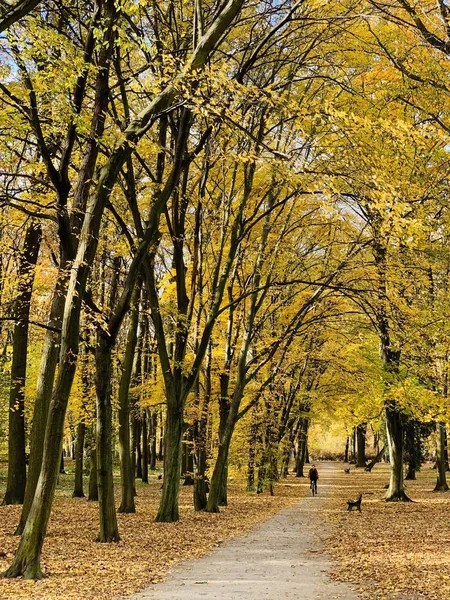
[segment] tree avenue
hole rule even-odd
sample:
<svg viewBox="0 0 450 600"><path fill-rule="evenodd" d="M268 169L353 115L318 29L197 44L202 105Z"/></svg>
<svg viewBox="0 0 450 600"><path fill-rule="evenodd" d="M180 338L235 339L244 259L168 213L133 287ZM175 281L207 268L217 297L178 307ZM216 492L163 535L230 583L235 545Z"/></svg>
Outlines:
<svg viewBox="0 0 450 600"><path fill-rule="evenodd" d="M248 493L274 492L274 484L292 474L303 478L316 433L336 424L341 435L342 457L369 471L383 457L391 466L385 501L409 502L404 479L414 479L426 457L436 461L436 491L446 491L449 345L448 158L450 124L449 11L446 3L372 0L261 2L199 0L155 3L109 0L19 1L0 6L0 458L6 469L1 511L11 504L22 505L15 532L21 539L3 578L42 579L41 558L62 464L73 459L73 502L98 501L98 543L121 541L117 511L125 518L136 511L137 477L145 483L160 469L161 495L155 520L161 524L180 520L180 485L192 485L194 510L217 514L227 504L230 475L242 471ZM369 437L375 445L370 462Z"/></svg>

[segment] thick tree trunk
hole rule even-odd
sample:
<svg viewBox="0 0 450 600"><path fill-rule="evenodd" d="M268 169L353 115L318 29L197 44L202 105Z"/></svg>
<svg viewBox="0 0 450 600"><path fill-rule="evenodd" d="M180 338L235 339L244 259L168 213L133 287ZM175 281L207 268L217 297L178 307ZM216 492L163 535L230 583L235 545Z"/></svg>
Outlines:
<svg viewBox="0 0 450 600"><path fill-rule="evenodd" d="M410 501L404 490L403 463L404 437L403 415L394 407L386 407L386 415L387 435L391 468L390 482L388 490L385 497L386 501Z"/></svg>
<svg viewBox="0 0 450 600"><path fill-rule="evenodd" d="M179 518L179 503L178 499L179 495L181 471L181 448L183 436L184 418L184 409L180 407L175 398L171 398L168 402L166 417L165 438L164 469L164 475L162 496L157 516L156 517L156 522L176 522Z"/></svg>
<svg viewBox="0 0 450 600"><path fill-rule="evenodd" d="M57 330L61 328L63 315L66 289L66 276L63 268L59 268L58 279L53 295L48 324L51 329L47 330L39 368L34 404L33 417L30 438L30 454L25 495L20 521L15 534L18 535L22 534L32 504L41 468L44 446L45 432L58 359L60 347L60 334Z"/></svg>
<svg viewBox="0 0 450 600"><path fill-rule="evenodd" d="M449 487L446 480L445 446L445 440L446 438L445 433L446 429L444 423L438 422L436 425L437 438L436 453L437 481L435 486L434 491L448 491Z"/></svg>
<svg viewBox="0 0 450 600"><path fill-rule="evenodd" d="M80 422L77 427L77 434L75 454L75 471L74 488L73 497L84 497L83 480L83 470L84 448L84 442L85 438L86 426L84 422Z"/></svg>
<svg viewBox="0 0 450 600"><path fill-rule="evenodd" d="M43 577L40 566L40 557L49 519L62 453L62 446L66 409L75 371L76 363L73 358L77 356L78 326L78 318L74 324L73 317L77 303L73 302L71 297L70 302L72 306L71 319L72 327L68 327L61 351L62 358L50 406L44 446L43 462L32 506L13 563L5 573L5 577L17 577L21 575L29 579L38 579Z"/></svg>
<svg viewBox="0 0 450 600"><path fill-rule="evenodd" d="M222 434L219 439L218 453L211 481L210 490L206 510L208 512L215 513L219 512L220 501L223 499L224 485L227 475L228 455L231 442L232 436L236 422L239 404L244 391L242 386L237 385L234 392L234 396L231 403L227 403L227 419L223 426Z"/></svg>
<svg viewBox="0 0 450 600"><path fill-rule="evenodd" d="M102 331L98 331L96 351L96 379L97 417L97 478L99 502L100 529L97 541L102 542L116 542L120 541L115 507L113 469L112 426L111 385L111 347L109 337Z"/></svg>
<svg viewBox="0 0 450 600"><path fill-rule="evenodd" d="M344 462L347 463L348 463L349 459L349 445L350 439L348 435L346 438L345 450L344 451Z"/></svg>
<svg viewBox="0 0 450 600"><path fill-rule="evenodd" d="M13 334L13 348L8 418L8 471L6 492L3 501L3 505L20 504L24 502L26 484L25 421L24 408L28 342L28 337L30 308L35 270L41 242L41 226L32 222L26 230L25 237L18 268L18 285L17 296L14 301L12 312L15 322Z"/></svg>
<svg viewBox="0 0 450 600"><path fill-rule="evenodd" d="M366 464L366 424L361 424L356 427L357 445L357 467L364 468Z"/></svg>

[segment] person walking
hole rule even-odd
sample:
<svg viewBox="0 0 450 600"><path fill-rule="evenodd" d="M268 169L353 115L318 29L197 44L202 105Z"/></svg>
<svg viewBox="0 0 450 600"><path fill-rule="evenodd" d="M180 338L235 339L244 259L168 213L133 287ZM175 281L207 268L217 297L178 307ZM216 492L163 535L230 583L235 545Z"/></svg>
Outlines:
<svg viewBox="0 0 450 600"><path fill-rule="evenodd" d="M310 485L312 493L313 496L317 494L318 492L317 483L319 479L319 476L318 471L315 465L314 463L309 470L309 475Z"/></svg>

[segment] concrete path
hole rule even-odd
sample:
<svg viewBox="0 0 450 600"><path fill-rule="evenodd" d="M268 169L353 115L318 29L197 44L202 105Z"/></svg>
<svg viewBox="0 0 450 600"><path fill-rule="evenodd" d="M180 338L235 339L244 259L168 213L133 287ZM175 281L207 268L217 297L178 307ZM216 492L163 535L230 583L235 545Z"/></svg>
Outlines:
<svg viewBox="0 0 450 600"><path fill-rule="evenodd" d="M316 498L308 497L302 500L294 507L282 511L243 537L234 538L210 554L198 560L181 562L172 569L166 581L155 585L134 596L133 600L327 600L333 599L358 600L348 585L329 580L328 574L330 569L329 558L323 552L323 540L327 534L326 513L323 506L325 497L332 493L333 474L343 467L328 464L319 466L320 477L319 494Z"/></svg>

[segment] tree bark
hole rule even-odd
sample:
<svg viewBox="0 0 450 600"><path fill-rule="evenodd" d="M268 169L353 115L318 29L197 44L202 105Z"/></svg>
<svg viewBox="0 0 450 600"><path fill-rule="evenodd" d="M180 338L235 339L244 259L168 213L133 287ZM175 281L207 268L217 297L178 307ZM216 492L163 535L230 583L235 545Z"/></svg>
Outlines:
<svg viewBox="0 0 450 600"><path fill-rule="evenodd" d="M32 222L26 230L24 242L19 261L18 272L18 284L17 295L14 301L12 312L15 322L13 334L13 348L8 418L8 471L6 492L3 501L3 505L22 504L24 500L26 484L25 419L24 411L25 405L25 391L27 363L28 337L30 309L35 270L41 242L41 225Z"/></svg>
<svg viewBox="0 0 450 600"><path fill-rule="evenodd" d="M86 426L84 422L80 422L77 427L77 434L75 454L75 469L74 488L73 497L85 497L83 486L83 470L84 448L84 442L85 438Z"/></svg>
<svg viewBox="0 0 450 600"><path fill-rule="evenodd" d="M448 491L449 487L446 480L445 446L446 435L445 434L446 428L444 423L438 422L436 425L437 438L436 453L437 481L435 486L434 491Z"/></svg>
<svg viewBox="0 0 450 600"><path fill-rule="evenodd" d="M157 438L156 440L157 432L157 412L152 410L149 414L150 436L150 462L149 466L150 470L156 470L157 452Z"/></svg>
<svg viewBox="0 0 450 600"><path fill-rule="evenodd" d="M162 497L156 518L156 522L173 522L179 519L178 497L179 493L181 472L181 446L183 437L184 417L184 412L181 407L168 406L166 421L164 468L164 475ZM168 402L176 403L176 399L172 398Z"/></svg>
<svg viewBox="0 0 450 600"><path fill-rule="evenodd" d="M344 462L347 463L348 463L349 459L349 445L350 439L348 435L346 438L346 441L344 455Z"/></svg>
<svg viewBox="0 0 450 600"><path fill-rule="evenodd" d="M115 508L114 493L113 465L112 430L111 379L111 341L105 332L99 330L97 334L96 354L95 358L96 366L97 429L97 479L99 503L100 529L97 541L104 543L116 542L120 540Z"/></svg>
<svg viewBox="0 0 450 600"><path fill-rule="evenodd" d="M208 485L206 477L207 459L208 413L212 387L211 375L212 357L212 345L209 343L204 371L204 390L202 402L200 410L200 419L196 422L194 430L196 434L194 437L194 449L196 458L193 495L194 497L194 507L197 512L205 509L207 504L207 497ZM200 394L200 385L196 393Z"/></svg>
<svg viewBox="0 0 450 600"><path fill-rule="evenodd" d="M94 436L91 442L90 455L90 467L89 480L88 489L89 487L88 496L88 501L98 501L98 496L97 473L97 453L95 443L95 437Z"/></svg>
<svg viewBox="0 0 450 600"><path fill-rule="evenodd" d="M394 407L387 406L385 411L386 417L387 433L391 470L390 482L388 490L384 499L389 502L396 501L410 501L404 490L403 461L404 436L403 415Z"/></svg>
<svg viewBox="0 0 450 600"><path fill-rule="evenodd" d="M307 443L308 418L302 419L302 424L299 430L298 448L297 452L296 467L296 477L304 478L304 467L306 455Z"/></svg>
<svg viewBox="0 0 450 600"><path fill-rule="evenodd" d="M258 432L258 428L259 424L257 418L256 410L253 411L253 416L249 434L249 453L248 458L247 481L247 491L254 491L255 487L255 468L256 448Z"/></svg>
<svg viewBox="0 0 450 600"><path fill-rule="evenodd" d="M362 468L366 466L366 424L361 424L356 427L357 447L357 467Z"/></svg>
<svg viewBox="0 0 450 600"><path fill-rule="evenodd" d="M149 451L148 430L147 411L144 409L142 412L142 482L148 484L149 480L148 478L149 460Z"/></svg>
<svg viewBox="0 0 450 600"><path fill-rule="evenodd" d="M134 435L135 444L136 468L136 475L135 473L136 478L142 479L142 456L141 435L142 429L141 420L139 415L136 415L134 421L134 428L135 432Z"/></svg>
<svg viewBox="0 0 450 600"><path fill-rule="evenodd" d="M132 301L132 308L129 326L122 373L119 388L119 407L118 411L119 431L119 448L121 479L121 503L118 510L122 513L135 513L134 490L134 474L132 462L132 451L130 443L130 404L129 391L133 368L133 361L137 343L137 332L139 312L139 298L140 292L139 285L137 283Z"/></svg>

